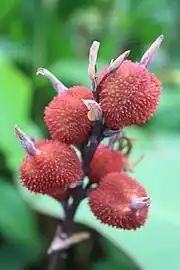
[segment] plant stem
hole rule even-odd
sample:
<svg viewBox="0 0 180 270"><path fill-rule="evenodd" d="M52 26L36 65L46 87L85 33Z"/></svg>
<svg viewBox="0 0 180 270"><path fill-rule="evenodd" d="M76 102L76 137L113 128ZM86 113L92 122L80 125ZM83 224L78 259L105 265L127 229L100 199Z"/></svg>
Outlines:
<svg viewBox="0 0 180 270"><path fill-rule="evenodd" d="M96 121L92 131L92 134L90 138L90 142L88 144L85 149L85 158L83 159L83 163L82 167L83 169L84 175L85 177L89 169L89 166L91 162L97 148L99 144L103 138L103 132L104 128L102 120L103 119Z"/></svg>
<svg viewBox="0 0 180 270"><path fill-rule="evenodd" d="M68 208L66 208L65 217L64 221L63 221L62 225L57 225L61 227L60 228L61 233L60 237L64 239L68 237L71 233L73 228L73 220L77 209L81 200L81 197L78 197L78 196L74 198L74 201L72 205ZM49 265L47 269L48 270L56 270L57 265L59 264L61 258L61 268L62 266L62 262L66 257L66 250L60 250L58 251L53 252L50 258ZM79 186L78 188L80 188Z"/></svg>
<svg viewBox="0 0 180 270"><path fill-rule="evenodd" d="M83 178L86 176L89 169L90 164L97 148L99 144L103 138L103 132L104 130L103 121L101 120L95 122L89 142L83 147L82 146L81 152L83 160L82 159ZM78 207L81 201L85 198L86 190L83 189L82 186L77 186L79 187L74 188L73 195L73 204L68 207L64 207L65 213L65 218L62 223L61 226L61 233L59 237L63 239L67 239L72 232L74 223L74 217L76 213ZM59 263L60 259L64 260L66 254L66 250L61 250L55 252L51 255L49 265L47 270L56 270L56 268ZM61 265L62 267L62 262Z"/></svg>

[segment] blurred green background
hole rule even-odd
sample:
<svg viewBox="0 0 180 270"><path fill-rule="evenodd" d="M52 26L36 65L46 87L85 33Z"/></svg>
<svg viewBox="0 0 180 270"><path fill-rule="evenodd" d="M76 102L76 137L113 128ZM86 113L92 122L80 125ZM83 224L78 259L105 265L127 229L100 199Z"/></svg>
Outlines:
<svg viewBox="0 0 180 270"><path fill-rule="evenodd" d="M179 200L180 181L179 177L180 163L180 25L180 1L176 0L76 0L72 1L62 0L7 0L1 2L0 13L0 270L47 270L48 258L46 250L53 236L56 225L56 218L61 217L62 211L54 200L44 196L37 196L30 194L22 188L18 178L18 167L24 154L13 132L13 128L16 123L29 134L37 139L50 136L43 121L43 109L56 93L46 78L35 76L37 67L47 67L68 86L81 83L89 85L87 73L89 47L94 39L101 42L98 64L100 68L125 50L131 49L130 59L138 61L144 52L160 34L165 34L165 39L150 69L163 81L163 88L160 105L154 118L142 127L131 128L126 131L131 137L137 137L132 159L136 159L140 154L145 153L145 158L137 168L134 175L148 190L153 202L151 207L148 221L144 228L135 232L124 232L101 225L92 215L89 210L85 200L76 215L77 225L75 230L85 230L91 233L91 239L75 246L69 250L69 260L66 260L66 269L82 269L103 270L114 269L133 270L137 269L158 270L180 270L180 223Z"/></svg>

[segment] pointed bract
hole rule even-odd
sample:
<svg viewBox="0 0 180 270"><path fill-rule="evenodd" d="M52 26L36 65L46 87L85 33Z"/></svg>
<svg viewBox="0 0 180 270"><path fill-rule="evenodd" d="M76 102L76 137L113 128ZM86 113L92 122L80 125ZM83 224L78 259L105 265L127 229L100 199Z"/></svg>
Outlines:
<svg viewBox="0 0 180 270"><path fill-rule="evenodd" d="M98 41L93 41L93 42L90 48L89 56L89 60L88 75L91 80L94 80L96 76L96 64L97 56L100 44Z"/></svg>
<svg viewBox="0 0 180 270"><path fill-rule="evenodd" d="M36 75L41 75L47 77L52 84L54 88L58 93L59 94L61 94L68 90L68 88L64 86L64 84L57 79L55 75L54 75L48 70L44 68L38 68L36 72Z"/></svg>
<svg viewBox="0 0 180 270"><path fill-rule="evenodd" d="M117 58L116 60L112 60L109 66L107 74L108 72L109 74L114 72L118 69L125 59L129 56L130 52L130 50L126 51Z"/></svg>
<svg viewBox="0 0 180 270"><path fill-rule="evenodd" d="M15 131L15 133L18 138L19 139L22 146L26 152L30 155L35 155L39 153L40 152L39 149L36 148L34 143L20 128L16 125L14 129Z"/></svg>
<svg viewBox="0 0 180 270"><path fill-rule="evenodd" d="M142 58L141 59L140 64L145 65L143 66L148 67L150 65L154 58L156 53L160 46L164 38L163 34L162 36L161 34L150 47L144 54Z"/></svg>

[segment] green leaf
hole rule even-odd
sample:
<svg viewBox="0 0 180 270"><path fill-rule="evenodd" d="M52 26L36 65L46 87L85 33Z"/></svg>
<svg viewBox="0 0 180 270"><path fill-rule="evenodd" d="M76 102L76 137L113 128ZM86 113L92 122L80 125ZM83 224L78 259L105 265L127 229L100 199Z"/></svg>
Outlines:
<svg viewBox="0 0 180 270"><path fill-rule="evenodd" d="M0 269L5 270L11 270L9 269L18 270L24 270L30 262L34 262L38 259L39 253L39 249L38 245L34 245L33 247L31 245L17 244L11 244L13 243L9 244L1 245L0 250ZM32 248L33 248L33 252L32 253Z"/></svg>
<svg viewBox="0 0 180 270"><path fill-rule="evenodd" d="M102 237L100 239L101 246L103 250L104 254L105 253L101 260L92 263L92 270L109 270L110 268L114 270L124 269L129 270L142 270L142 268L141 266L137 264L136 260L130 256L128 255L130 254L125 253L123 247L119 248L116 246L110 241L106 238Z"/></svg>
<svg viewBox="0 0 180 270"><path fill-rule="evenodd" d="M21 43L16 42L12 42L12 40L8 37L1 37L0 40L0 51L10 59L18 63L28 64L31 61L32 57L31 53L28 47Z"/></svg>
<svg viewBox="0 0 180 270"><path fill-rule="evenodd" d="M0 207L0 229L3 235L9 239L15 240L20 242L24 242L34 244L38 244L40 240L37 229L35 220L35 216L33 215L31 210L28 206L23 200L14 187L1 179L0 184L0 196L1 200Z"/></svg>
<svg viewBox="0 0 180 270"><path fill-rule="evenodd" d="M8 164L11 168L17 167L21 156L22 150L19 146L19 143L17 139L14 134L14 126L15 124L19 125L22 129L26 126L29 114L29 107L31 103L30 83L26 77L6 58L2 55L0 55L0 89L1 87L0 96L0 117L1 129L0 144L0 148L4 153L7 160Z"/></svg>
<svg viewBox="0 0 180 270"><path fill-rule="evenodd" d="M19 0L6 0L8 1L4 1L1 5L0 12L0 19L1 21L4 17L5 16L10 12L11 12L13 7L19 3Z"/></svg>
<svg viewBox="0 0 180 270"><path fill-rule="evenodd" d="M162 92L161 101L157 111L155 115L149 123L149 127L154 131L156 132L159 130L175 131L179 131L180 129L180 116L179 112L180 104L180 93L179 88L175 87L165 87Z"/></svg>
<svg viewBox="0 0 180 270"><path fill-rule="evenodd" d="M20 179L17 176L15 179L15 183L23 199L35 210L42 213L50 216L59 218L59 217L63 218L63 209L60 203L59 203L54 199L51 197L47 195L45 195L35 194L30 192L24 187L23 186Z"/></svg>

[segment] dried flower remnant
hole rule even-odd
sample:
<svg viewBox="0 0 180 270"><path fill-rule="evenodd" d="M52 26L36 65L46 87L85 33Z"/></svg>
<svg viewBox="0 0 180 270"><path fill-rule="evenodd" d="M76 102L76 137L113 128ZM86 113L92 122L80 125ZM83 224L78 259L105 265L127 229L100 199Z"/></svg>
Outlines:
<svg viewBox="0 0 180 270"><path fill-rule="evenodd" d="M86 240L90 238L90 234L87 232L79 232L81 233L76 233L71 236L68 238L64 240L57 235L53 240L47 252L49 254L53 253L54 251L67 249L71 246L82 241ZM58 233L59 235L59 232Z"/></svg>
<svg viewBox="0 0 180 270"><path fill-rule="evenodd" d="M150 204L150 199L147 194L146 190L141 186L141 184L134 179L123 173L112 173L105 176L100 183L99 187L90 193L89 200L89 204L92 211L95 216L103 223L108 225L126 230L134 230L144 225L147 219L148 215L148 208Z"/></svg>
<svg viewBox="0 0 180 270"><path fill-rule="evenodd" d="M124 61L129 55L130 54L130 50L127 51L122 54L115 60L112 59L110 65L109 64L107 72L106 74L108 75L116 71Z"/></svg>
<svg viewBox="0 0 180 270"><path fill-rule="evenodd" d="M85 99L87 100L82 99L82 101L88 109L89 110L87 114L89 120L92 121L97 121L101 119L102 117L102 110L100 106L101 105L97 103L97 102L93 100L89 100Z"/></svg>
<svg viewBox="0 0 180 270"><path fill-rule="evenodd" d="M20 177L24 186L29 190L35 193L49 194L53 194L59 190L72 183L79 180L82 174L80 162L74 150L67 145L57 141L46 140L42 140L34 143L34 149L38 150L32 153L27 151L27 147L23 147L27 152L26 158L23 161L20 167ZM18 138L23 142L29 138L25 135L23 138L18 135L21 134L21 130L15 126L15 131Z"/></svg>
<svg viewBox="0 0 180 270"><path fill-rule="evenodd" d="M138 140L135 138L129 138L125 136L119 137L119 139L117 135L117 140L119 143L118 150L122 153L123 159L123 171L126 172L134 172L134 168L142 161L145 155L144 153L133 162L130 161L130 159L133 147L133 142ZM123 143L126 142L126 144Z"/></svg>
<svg viewBox="0 0 180 270"><path fill-rule="evenodd" d="M48 70L44 68L38 68L36 72L36 75L41 75L47 77L52 84L54 88L57 92L59 94L65 93L68 89L65 85L64 87L64 84L57 79L55 75L54 75Z"/></svg>
<svg viewBox="0 0 180 270"><path fill-rule="evenodd" d="M88 76L92 83L92 91L94 92L96 91L97 83L97 69L96 62L99 48L100 44L99 42L95 41L92 44L91 48L90 46L89 57L89 61L88 72Z"/></svg>
<svg viewBox="0 0 180 270"><path fill-rule="evenodd" d="M160 46L164 38L163 34L162 36L161 34L154 42L150 47L145 53L142 58L140 62L140 64L145 65L143 66L148 67L150 65L154 58L156 53Z"/></svg>

